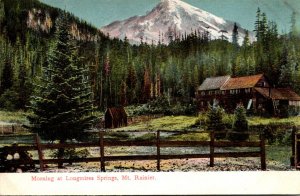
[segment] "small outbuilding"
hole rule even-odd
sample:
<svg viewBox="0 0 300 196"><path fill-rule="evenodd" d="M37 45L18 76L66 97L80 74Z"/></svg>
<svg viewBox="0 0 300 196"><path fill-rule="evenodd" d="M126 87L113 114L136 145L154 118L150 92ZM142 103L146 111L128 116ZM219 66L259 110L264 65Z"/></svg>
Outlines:
<svg viewBox="0 0 300 196"><path fill-rule="evenodd" d="M124 126L127 126L127 114L124 108L125 107L111 107L113 108L108 108L105 113L105 128L116 128Z"/></svg>

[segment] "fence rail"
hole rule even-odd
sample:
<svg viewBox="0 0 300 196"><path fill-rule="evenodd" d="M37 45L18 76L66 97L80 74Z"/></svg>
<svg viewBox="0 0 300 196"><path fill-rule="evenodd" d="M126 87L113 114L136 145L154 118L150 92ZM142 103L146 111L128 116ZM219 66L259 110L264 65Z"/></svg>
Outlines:
<svg viewBox="0 0 300 196"><path fill-rule="evenodd" d="M41 172L45 169L44 164L56 164L75 162L100 162L101 171L105 172L105 162L110 161L137 160L157 160L157 170L160 171L161 167L160 161L167 159L197 158L209 158L210 162L209 163L210 167L214 167L214 158L237 157L260 157L261 167L262 170L266 170L265 138L260 134L260 141L254 142L241 142L219 141L215 141L215 132L210 132L210 141L169 141L165 140L160 136L161 131L157 131L155 141L107 141L105 137L105 131L99 131L99 142L81 143L48 144L42 144L38 135L34 136L35 140L34 144L25 146L15 146L5 147L5 152L12 152L38 150L38 160L32 160L32 163L40 165ZM100 149L99 157L80 158L64 159L45 159L44 157L43 150L50 149L83 148L86 147L99 147ZM134 155L114 156L105 154L105 149L109 147L114 147L116 146L121 146L125 147L136 146L145 146L156 147L156 154L146 155ZM161 149L167 147L209 147L209 153L199 154L161 154ZM251 148L253 147L260 148L253 151L239 152L215 152L216 148L222 148L224 147L247 147ZM3 147L0 151L4 151ZM22 163L21 159L18 163ZM29 162L27 159L25 162Z"/></svg>
<svg viewBox="0 0 300 196"><path fill-rule="evenodd" d="M25 131L26 130L23 126L22 124L1 124L0 127L0 135L12 134Z"/></svg>

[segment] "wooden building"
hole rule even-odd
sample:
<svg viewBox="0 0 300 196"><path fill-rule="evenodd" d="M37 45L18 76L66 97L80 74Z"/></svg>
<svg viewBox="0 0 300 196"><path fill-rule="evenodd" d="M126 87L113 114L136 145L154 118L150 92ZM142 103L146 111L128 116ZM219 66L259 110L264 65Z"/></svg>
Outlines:
<svg viewBox="0 0 300 196"><path fill-rule="evenodd" d="M125 107L111 107L113 108L108 108L105 113L105 128L116 128L124 126L127 126L127 114L124 108Z"/></svg>
<svg viewBox="0 0 300 196"><path fill-rule="evenodd" d="M212 105L219 105L223 107L227 112L233 112L238 104L243 104L246 109L250 112L261 113L267 113L271 115L276 115L280 107L292 105L300 107L300 96L290 89L288 88L272 88L269 81L264 74L255 75L242 77L231 78L233 77L227 76L213 77L205 79L197 91L197 99L199 106L200 111L207 110L209 104Z"/></svg>

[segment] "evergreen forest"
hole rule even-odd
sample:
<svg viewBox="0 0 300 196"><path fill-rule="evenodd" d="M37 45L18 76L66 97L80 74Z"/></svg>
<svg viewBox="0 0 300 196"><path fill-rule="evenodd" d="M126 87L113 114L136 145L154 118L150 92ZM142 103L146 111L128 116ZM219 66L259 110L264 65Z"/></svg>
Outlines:
<svg viewBox="0 0 300 196"><path fill-rule="evenodd" d="M159 97L166 97L172 102L180 102L184 104L193 104L197 87L208 77L225 75L242 76L263 73L267 76L273 85L277 87L291 87L300 94L300 33L297 27L296 12L291 15L289 27L289 32L279 34L276 21L269 21L267 15L258 8L252 30L255 30L256 41L250 43L249 34L242 38L244 43L238 44L239 35L237 25L233 29L232 43L222 38L211 41L209 32L203 33L197 31L170 40L170 45L160 42L156 45L144 42L142 38L139 45L131 45L127 39L121 40L105 35L92 25L69 13L65 13L68 19L71 33L78 48L78 56L82 57L82 61L88 73L86 77L91 87L94 107L100 110L105 110L108 106L131 105L146 103ZM49 70L49 53L55 37L56 19L65 11L43 4L36 0L0 0L0 109L5 110L27 110L32 95L41 78L45 77L45 70Z"/></svg>

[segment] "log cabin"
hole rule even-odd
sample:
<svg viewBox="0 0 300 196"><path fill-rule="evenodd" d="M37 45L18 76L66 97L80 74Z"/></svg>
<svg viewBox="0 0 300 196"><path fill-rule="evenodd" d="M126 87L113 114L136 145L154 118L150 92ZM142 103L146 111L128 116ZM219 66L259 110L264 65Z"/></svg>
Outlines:
<svg viewBox="0 0 300 196"><path fill-rule="evenodd" d="M206 78L197 90L196 96L198 104L200 111L206 111L209 105L219 105L224 108L228 112L233 112L238 104L242 104L246 108L248 113L259 113L263 114L266 113L273 116L278 114L280 108L292 106L297 107L299 112L300 104L300 96L291 89L289 88L274 88L270 83L267 77L263 74L258 74L256 75L240 77L223 76Z"/></svg>

